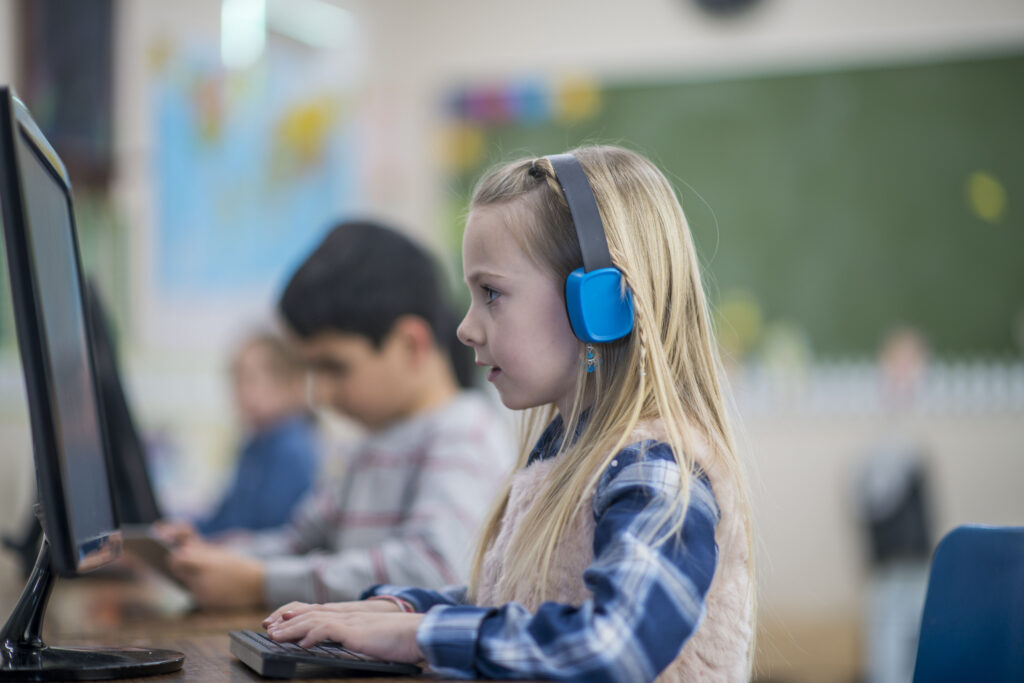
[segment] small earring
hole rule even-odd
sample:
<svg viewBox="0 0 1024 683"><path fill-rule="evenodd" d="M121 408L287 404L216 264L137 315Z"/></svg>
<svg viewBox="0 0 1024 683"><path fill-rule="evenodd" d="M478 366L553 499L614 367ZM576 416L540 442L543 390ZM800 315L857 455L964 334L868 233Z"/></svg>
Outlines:
<svg viewBox="0 0 1024 683"><path fill-rule="evenodd" d="M586 344L586 368L587 373L592 373L595 371L598 361L596 357L595 352L591 344Z"/></svg>

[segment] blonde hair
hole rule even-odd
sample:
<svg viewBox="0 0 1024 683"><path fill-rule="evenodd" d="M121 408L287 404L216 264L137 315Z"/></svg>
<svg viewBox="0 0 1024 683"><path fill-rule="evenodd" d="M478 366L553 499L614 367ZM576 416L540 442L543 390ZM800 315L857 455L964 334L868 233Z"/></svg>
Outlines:
<svg viewBox="0 0 1024 683"><path fill-rule="evenodd" d="M268 368L277 380L288 384L304 382L307 367L295 348L285 337L274 331L262 329L250 332L236 347L232 364L232 371L236 372L241 357L246 351L256 348L263 349L267 353Z"/></svg>
<svg viewBox="0 0 1024 683"><path fill-rule="evenodd" d="M515 534L503 571L510 579L507 585L530 584L548 585L547 576L555 552L572 519L616 454L628 444L640 421L660 420L680 470L679 493L664 521L669 531L651 542L661 542L680 531L688 502L691 477L700 470L695 453L735 482L749 548L751 540L749 502L728 419L718 372L720 367L691 233L680 205L668 181L650 161L624 148L600 146L572 150L587 174L598 205L613 262L620 269L633 296L635 319L633 332L622 340L594 346L601 360L589 379L584 362L580 362L576 398L570 415L564 415L564 434L576 434L582 411L590 408L579 439L564 438L551 474ZM583 261L567 204L547 158L519 160L500 166L481 179L474 192L470 210L485 207L506 212L506 223L528 256L561 281ZM480 534L469 585L470 596L476 596L485 552L497 536L509 496L511 479L506 485ZM554 406L531 409L525 439L554 416ZM517 469L526 466L531 444L525 441ZM583 401L586 383L594 384L592 404Z"/></svg>

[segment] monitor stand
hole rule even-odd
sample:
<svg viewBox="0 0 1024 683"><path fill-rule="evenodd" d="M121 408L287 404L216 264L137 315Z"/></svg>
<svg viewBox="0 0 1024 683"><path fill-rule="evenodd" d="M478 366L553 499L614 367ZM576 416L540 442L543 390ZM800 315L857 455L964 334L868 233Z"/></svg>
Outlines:
<svg viewBox="0 0 1024 683"><path fill-rule="evenodd" d="M49 544L44 534L33 570L18 602L0 633L0 680L23 680L43 681L66 680L90 680L133 677L167 673L180 670L184 659L183 653L167 650L140 648L56 648L45 645L40 637L43 615L55 578L50 562Z"/></svg>

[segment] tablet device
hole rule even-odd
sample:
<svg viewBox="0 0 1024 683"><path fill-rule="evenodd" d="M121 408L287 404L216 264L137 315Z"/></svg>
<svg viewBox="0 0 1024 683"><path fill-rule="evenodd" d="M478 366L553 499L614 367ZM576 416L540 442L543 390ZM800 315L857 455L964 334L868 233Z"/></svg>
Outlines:
<svg viewBox="0 0 1024 683"><path fill-rule="evenodd" d="M171 572L169 565L169 558L174 549L174 545L157 536L149 525L122 525L124 547L131 553L139 557L150 566L182 588L186 587L179 577Z"/></svg>

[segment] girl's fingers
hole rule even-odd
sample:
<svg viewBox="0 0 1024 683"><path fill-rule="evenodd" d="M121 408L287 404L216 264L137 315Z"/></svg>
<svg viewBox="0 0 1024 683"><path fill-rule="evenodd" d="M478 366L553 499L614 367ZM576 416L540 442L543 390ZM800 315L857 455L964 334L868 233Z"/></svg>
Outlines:
<svg viewBox="0 0 1024 683"><path fill-rule="evenodd" d="M311 619L316 616L316 612L306 612L296 614L287 619L280 620L271 625L268 629L268 633L277 640L292 640L305 634L312 625Z"/></svg>
<svg viewBox="0 0 1024 683"><path fill-rule="evenodd" d="M289 620L280 622L268 629L269 636L277 642L294 642L305 648L327 640L339 643L352 650L372 656L399 661L416 662L423 660L423 654L416 641L416 631L423 617L417 614L376 614L356 613L341 614L328 610L319 610L304 613Z"/></svg>
<svg viewBox="0 0 1024 683"><path fill-rule="evenodd" d="M326 620L337 617L332 615L315 612L308 612L296 616L289 620L280 622L269 629L268 634L275 640L285 642L292 642L306 638L316 629L324 624Z"/></svg>
<svg viewBox="0 0 1024 683"><path fill-rule="evenodd" d="M263 629L275 622L280 622L302 613L312 607L317 606L306 602L290 602L286 605L283 605L273 610L263 621Z"/></svg>
<svg viewBox="0 0 1024 683"><path fill-rule="evenodd" d="M333 624L329 623L318 623L309 630L298 642L300 647L310 647L325 640L333 640L337 642L343 642L343 638L336 634L336 630L341 630L332 628Z"/></svg>
<svg viewBox="0 0 1024 683"><path fill-rule="evenodd" d="M267 631L268 635L274 640L283 642L292 640L292 634L295 630L295 622L291 622L283 623L279 622L268 626Z"/></svg>
<svg viewBox="0 0 1024 683"><path fill-rule="evenodd" d="M266 629L273 624L289 620L301 614L311 611L327 611L335 613L356 612L387 612L395 609L391 602L383 601L355 601L353 602L340 602L320 604L314 604L298 602L292 602L280 607L263 620L262 624Z"/></svg>

